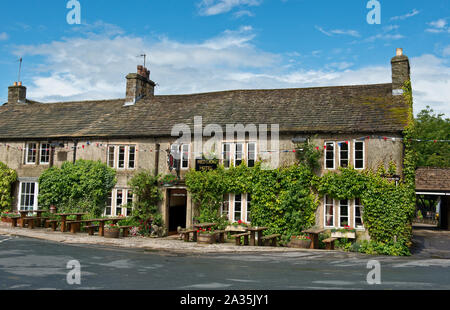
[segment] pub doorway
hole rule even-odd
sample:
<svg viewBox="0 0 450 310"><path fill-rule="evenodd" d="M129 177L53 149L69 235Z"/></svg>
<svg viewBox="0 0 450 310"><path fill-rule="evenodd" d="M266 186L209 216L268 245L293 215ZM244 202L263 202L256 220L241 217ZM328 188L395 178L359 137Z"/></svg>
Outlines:
<svg viewBox="0 0 450 310"><path fill-rule="evenodd" d="M186 228L187 204L187 191L184 189L168 189L169 203L169 215L168 213L169 221L169 235L177 234L177 227Z"/></svg>

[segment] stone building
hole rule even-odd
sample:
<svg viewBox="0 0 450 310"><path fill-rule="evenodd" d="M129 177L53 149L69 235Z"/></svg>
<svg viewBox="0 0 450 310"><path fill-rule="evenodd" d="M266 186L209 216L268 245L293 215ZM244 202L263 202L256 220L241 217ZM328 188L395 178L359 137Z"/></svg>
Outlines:
<svg viewBox="0 0 450 310"><path fill-rule="evenodd" d="M324 150L319 173L350 165L358 169L376 168L381 164L387 166L390 161L395 162L401 175L404 148L401 138L407 120L408 108L403 99L401 87L410 76L409 59L397 48L397 55L391 60L393 83L329 87L260 90L240 90L181 95L154 95L155 84L150 78L150 71L139 65L137 73L127 75L126 98L113 100L44 103L28 100L25 87L18 82L8 88L8 102L0 107L0 160L17 171L19 178L15 188L15 209L38 209L37 195L39 190L38 177L46 168L79 159L99 160L116 169L118 182L110 197L106 211L107 215L126 214L131 211L121 207L134 198L126 183L140 169L150 170L157 174L169 174L168 154L177 148L181 153L180 182L173 186L163 187L164 198L160 206L166 226L170 230L191 225L196 212L182 179L188 170L196 167L196 160L203 156L189 140L174 148L179 133L172 137L172 130L176 124L185 124L193 136L199 132L194 125L194 118L203 122L200 132L213 123L225 129L227 124L241 124L245 126L267 124L270 129L272 124L279 125L279 165L290 165L296 161L294 150L298 142L307 139ZM339 227L345 224L364 230L361 215L363 207L358 201L336 201L322 196L316 219L318 227ZM264 160L267 148L259 143L259 139L248 133L241 137L224 138L216 147L221 162L225 165L238 164L244 161L250 166L257 160ZM252 196L229 194L224 208L232 221L242 220L247 222L247 208ZM202 137L204 143L211 137Z"/></svg>

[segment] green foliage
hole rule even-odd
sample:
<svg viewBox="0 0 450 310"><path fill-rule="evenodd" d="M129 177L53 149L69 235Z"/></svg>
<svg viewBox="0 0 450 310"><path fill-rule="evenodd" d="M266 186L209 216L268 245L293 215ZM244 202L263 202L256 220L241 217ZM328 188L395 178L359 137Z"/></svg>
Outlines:
<svg viewBox="0 0 450 310"><path fill-rule="evenodd" d="M415 152L419 155L417 165L420 167L424 166L437 167L450 167L450 149L449 142L434 142L434 140L450 140L450 118L444 118L444 114L435 114L433 110L428 106L418 114L415 121L415 130L413 138L423 140L432 140L429 142L419 142L413 141L412 146Z"/></svg>
<svg viewBox="0 0 450 310"><path fill-rule="evenodd" d="M269 228L265 233L269 234L278 233L283 235L283 240L288 241L292 235L298 235L303 230L312 226L315 221L315 211L318 205L318 201L310 190L313 175L309 168L304 165L295 165L290 167L271 170L265 170L261 168L261 164L257 163L255 167L249 168L244 165L224 169L221 165L217 170L207 171L197 171L191 170L186 176L186 184L195 203L199 206L200 214L198 220L202 222L210 222L225 221L220 218L219 210L225 194L231 193L238 194L247 193L252 195L251 214L253 226L265 226Z"/></svg>
<svg viewBox="0 0 450 310"><path fill-rule="evenodd" d="M7 164L0 162L0 211L11 211L11 206L13 198L11 188L12 190L12 184L17 180L17 176L16 172L12 169L8 168Z"/></svg>
<svg viewBox="0 0 450 310"><path fill-rule="evenodd" d="M87 212L92 216L100 216L104 211L107 197L116 184L115 171L99 161L78 160L74 163L69 162L65 162L61 168L53 167L48 169L43 172L39 179L39 204L41 208L48 210L51 205L57 206L59 212Z"/></svg>
<svg viewBox="0 0 450 310"><path fill-rule="evenodd" d="M310 168L312 170L318 169L320 166L319 161L322 155L322 151L316 146L310 142L309 138L305 143L299 144L296 145L296 148L301 150L296 151L296 156L298 161L303 164Z"/></svg>
<svg viewBox="0 0 450 310"><path fill-rule="evenodd" d="M163 198L162 194L158 186L159 176L155 176L149 171L140 171L136 174L135 174L129 182L129 185L134 193L137 197L137 201L133 202L133 218L139 221L145 221L152 219L154 224L158 225L162 225L162 218L158 211L158 204Z"/></svg>
<svg viewBox="0 0 450 310"><path fill-rule="evenodd" d="M384 242L380 242L370 241L364 240L359 246L359 252L368 254L373 255L378 255L401 256L410 256L411 254L408 247L405 243L405 241L393 242L395 241Z"/></svg>

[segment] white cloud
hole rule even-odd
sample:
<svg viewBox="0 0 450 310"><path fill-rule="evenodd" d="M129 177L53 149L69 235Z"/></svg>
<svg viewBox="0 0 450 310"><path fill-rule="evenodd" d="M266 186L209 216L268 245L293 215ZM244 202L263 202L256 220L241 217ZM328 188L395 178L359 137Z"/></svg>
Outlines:
<svg viewBox="0 0 450 310"><path fill-rule="evenodd" d="M387 83L391 81L390 59L386 59L386 65L357 67L352 63L353 59L330 62L322 68L307 70L296 62L292 65L292 57L305 57L298 60L310 58L308 54L301 55L296 51L280 54L270 53L259 49L253 44L254 32L250 26L244 26L236 30L228 30L216 36L200 42L188 43L176 41L166 37L158 38L145 38L123 35L80 34L76 37L66 38L46 44L21 46L17 47L16 54L44 57L40 64L35 69L27 83L30 100L48 101L123 98L125 94L125 74L136 71L136 64L142 61L137 56L146 51L149 55L148 66L151 71L151 76L159 85L156 90L156 94L176 94L238 89L307 87L364 84ZM450 68L448 59L430 55L411 58L412 81L414 92L416 112L430 104L436 111L445 113L450 117L450 106L447 101L450 96ZM319 50L310 54L316 57L322 57Z"/></svg>
<svg viewBox="0 0 450 310"><path fill-rule="evenodd" d="M9 39L9 35L5 32L1 32L3 33L0 33L0 41L4 41Z"/></svg>
<svg viewBox="0 0 450 310"><path fill-rule="evenodd" d="M262 2L262 0L202 0L198 5L200 9L200 14L208 16L221 14L226 13L230 11L236 7L251 6L259 6Z"/></svg>
<svg viewBox="0 0 450 310"><path fill-rule="evenodd" d="M331 30L327 31L323 29L323 28L319 26L315 26L315 28L324 34L328 36L339 35L347 35L355 37L360 37L360 35L358 31L354 30L343 30L339 29Z"/></svg>
<svg viewBox="0 0 450 310"><path fill-rule="evenodd" d="M432 27L425 30L426 32L435 33L441 33L445 32L450 33L450 27L448 27L448 23L447 23L446 19L438 19L427 24Z"/></svg>
<svg viewBox="0 0 450 310"><path fill-rule="evenodd" d="M399 16L395 16L390 19L391 21L396 20L404 20L408 18L412 17L419 14L421 12L416 9L413 9L411 12L404 15Z"/></svg>

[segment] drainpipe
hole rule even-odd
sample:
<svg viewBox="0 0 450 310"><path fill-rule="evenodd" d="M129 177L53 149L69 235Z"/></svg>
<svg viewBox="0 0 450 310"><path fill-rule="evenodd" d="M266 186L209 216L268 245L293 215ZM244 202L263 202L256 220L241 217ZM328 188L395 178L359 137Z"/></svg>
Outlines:
<svg viewBox="0 0 450 310"><path fill-rule="evenodd" d="M78 141L76 140L72 141L74 142L73 153L73 162L75 165L76 160L76 156Z"/></svg>
<svg viewBox="0 0 450 310"><path fill-rule="evenodd" d="M160 144L156 144L156 148L155 161L155 176L157 176L159 172L159 164L160 148Z"/></svg>

